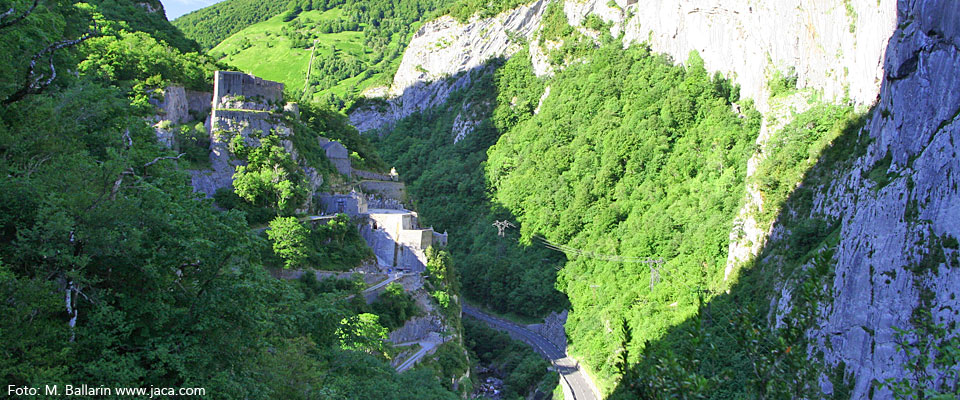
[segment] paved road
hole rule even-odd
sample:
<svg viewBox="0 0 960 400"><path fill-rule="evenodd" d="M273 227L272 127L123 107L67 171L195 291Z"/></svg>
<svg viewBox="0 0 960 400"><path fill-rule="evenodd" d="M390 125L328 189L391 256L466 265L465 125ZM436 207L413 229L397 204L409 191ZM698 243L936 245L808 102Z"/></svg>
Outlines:
<svg viewBox="0 0 960 400"><path fill-rule="evenodd" d="M552 363L560 374L568 390L564 390L565 396L572 395L573 400L593 400L597 398L592 390L587 378L580 370L577 362L566 356L565 351L538 334L527 328L482 312L475 308L463 305L463 313L477 319L496 329L508 332L514 338L526 343Z"/></svg>
<svg viewBox="0 0 960 400"><path fill-rule="evenodd" d="M396 368L397 372L403 372L411 367L419 360L429 351L436 347L437 343L430 341L422 341L417 343L421 346L421 349L419 350L402 363Z"/></svg>
<svg viewBox="0 0 960 400"><path fill-rule="evenodd" d="M379 283L364 290L363 291L364 295L365 294L371 293L393 282L398 278L402 277L403 273L394 273L387 276L389 278Z"/></svg>

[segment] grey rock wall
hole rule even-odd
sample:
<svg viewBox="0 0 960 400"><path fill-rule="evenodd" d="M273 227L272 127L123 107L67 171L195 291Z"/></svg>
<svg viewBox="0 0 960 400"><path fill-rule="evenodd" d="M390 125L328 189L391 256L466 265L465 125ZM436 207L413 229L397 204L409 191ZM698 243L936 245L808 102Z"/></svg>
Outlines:
<svg viewBox="0 0 960 400"><path fill-rule="evenodd" d="M209 92L201 92L187 89L185 92L188 108L188 112L200 116L208 115L211 111L212 105L213 94Z"/></svg>
<svg viewBox="0 0 960 400"><path fill-rule="evenodd" d="M832 289L833 303L825 309L822 324L812 333L828 361L834 363L842 361L855 376L854 398L867 398L873 381L906 376L903 353L897 350L894 328L910 328L911 313L921 305L920 292L925 291L932 295L931 308L934 323L948 324L960 321L960 272L955 245L950 245L948 238L960 238L960 159L957 155L957 145L960 141L960 3L942 0L903 0L896 3L900 29L893 35L886 53L884 78L878 103L862 134L873 138L866 155L855 160L851 169L840 176L815 199L815 211L836 217L842 221L842 235L836 251L836 276ZM893 159L885 172L894 178L883 188L867 176L888 155ZM877 389L874 398L890 398L892 393ZM943 372L929 367L927 372L937 376ZM785 290L781 299L789 299L789 292ZM916 268L926 262L928 269Z"/></svg>
<svg viewBox="0 0 960 400"><path fill-rule="evenodd" d="M175 124L181 124L186 122L191 118L188 112L189 106L185 88L178 86L169 86L164 91L163 101L158 105L162 111L161 119L170 121Z"/></svg>
<svg viewBox="0 0 960 400"><path fill-rule="evenodd" d="M865 156L855 159L816 199L814 213L833 216L842 221L842 236L835 255L836 277L831 288L833 303L823 309L822 323L810 333L817 345L810 349L811 355L821 351L831 366L843 361L854 378L854 398L867 398L874 380L904 376L903 357L894 344L894 327L907 328L921 290L933 292L934 321L946 323L958 321L960 278L955 249L943 246L943 239L960 237L960 165L955 146L960 136L960 2L946 0L790 0L763 2L748 0L654 0L648 1L566 0L564 10L573 26L592 13L613 24L610 32L623 35L624 45L643 42L683 63L694 49L700 54L708 70L721 72L741 86L741 96L755 100L758 109L769 116L777 113L769 102L769 83L776 71L797 76L799 87L816 89L826 101L850 101L865 109L877 103L863 133L874 139ZM464 50L465 43L483 48L491 43L477 37L468 42L442 41L448 37L471 37L462 26L443 20L426 24L412 43L386 105L361 109L350 118L362 131L384 127L411 113L441 104L451 90L469 85L469 74L455 75L485 61L478 53ZM745 239L731 245L732 262L755 255L767 233L754 226ZM888 172L892 180L883 188L865 177L888 153L892 160ZM766 118L758 143L762 150L766 138L790 117ZM914 274L909 268L941 252L934 270ZM531 52L540 73L548 75L554 71L542 62L543 48ZM790 291L787 284L775 304L782 312L790 308ZM745 194L751 206L762 207L762 196L755 191ZM459 48L468 59L441 55ZM524 22L524 32L535 32L527 24L539 24L533 16ZM772 235L786 235L784 226L773 226ZM510 45L498 47L500 56L510 56ZM891 393L878 390L874 398L889 398ZM519 12L545 6L539 2ZM456 79L438 79L451 73ZM750 161L755 167L761 154Z"/></svg>
<svg viewBox="0 0 960 400"><path fill-rule="evenodd" d="M426 23L415 35L407 47L384 104L359 108L350 114L351 123L362 132L390 126L396 121L413 113L443 104L451 92L469 86L472 81L469 72L484 68L487 62L498 57L508 57L523 47L512 38L531 38L539 25L548 0L538 0L531 4L484 19L475 18L463 25L448 15Z"/></svg>
<svg viewBox="0 0 960 400"><path fill-rule="evenodd" d="M360 186L364 193L375 194L381 197L381 198L390 199L403 203L407 200L407 194L405 189L405 185L401 182L364 180L360 182Z"/></svg>
<svg viewBox="0 0 960 400"><path fill-rule="evenodd" d="M668 54L681 63L685 61L691 51L699 51L708 70L721 72L741 85L743 95L755 99L760 111L766 111L765 102L768 97L767 83L774 70L795 70L799 86L816 88L822 91L827 99L837 100L847 97L859 104L870 104L875 101L883 73L883 63L887 40L897 25L896 0L783 0L763 2L747 0L653 0L640 2L625 8L633 17L621 22L625 44L647 42L654 51ZM603 8L607 2L600 0L591 0L594 9ZM611 18L615 13L599 13L600 18ZM572 23L579 20L573 15Z"/></svg>
<svg viewBox="0 0 960 400"><path fill-rule="evenodd" d="M565 310L560 313L552 312L545 318L543 323L539 324L527 325L528 328L541 335L561 349L566 349L567 345L567 339L565 329L565 323L569 312Z"/></svg>
<svg viewBox="0 0 960 400"><path fill-rule="evenodd" d="M252 102L261 104L266 103L270 103L282 105L284 85L282 83L265 80L252 75L239 72L227 71L218 71L215 73L214 90L213 96L215 103L213 108L220 108L222 101L226 98L241 96L253 100Z"/></svg>

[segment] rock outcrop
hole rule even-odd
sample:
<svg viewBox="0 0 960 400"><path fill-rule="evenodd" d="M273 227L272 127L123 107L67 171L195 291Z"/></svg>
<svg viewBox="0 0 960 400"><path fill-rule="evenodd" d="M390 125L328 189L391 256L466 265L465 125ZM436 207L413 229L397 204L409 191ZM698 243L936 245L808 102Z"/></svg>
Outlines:
<svg viewBox="0 0 960 400"><path fill-rule="evenodd" d="M960 235L960 159L957 155L957 145L960 141L960 4L944 0L911 0L896 3L900 29L893 34L886 52L884 74L879 100L861 135L868 135L872 140L865 155L859 158L816 198L814 212L834 217L842 221L841 239L836 249L836 277L832 286L832 303L823 310L823 323L812 332L829 363L843 362L855 376L853 398L867 398L873 381L906 377L904 352L897 350L895 328L908 329L917 328L910 319L916 309L931 312L932 323L949 325L960 321L960 268L956 240ZM890 182L877 182L869 178L874 171L886 175ZM891 396L887 390L875 390L876 399ZM928 366L927 372L935 376L944 373Z"/></svg>
<svg viewBox="0 0 960 400"><path fill-rule="evenodd" d="M848 98L859 104L870 104L875 101L883 74L883 60L887 42L897 25L897 3L893 0L867 1L833 0L791 0L768 2L758 2L746 0L695 0L679 1L653 0L626 6L624 0L617 2L634 17L622 22L625 44L647 42L654 51L671 55L675 60L685 61L691 51L698 51L708 70L722 72L742 86L741 94L755 100L761 112L766 111L765 102L768 97L768 82L775 71L795 71L799 87L812 87L822 91L826 99ZM609 18L611 14L600 13L600 18ZM607 2L592 0L593 4Z"/></svg>
<svg viewBox="0 0 960 400"><path fill-rule="evenodd" d="M518 41L530 39L539 25L548 0L540 0L490 18L483 19L475 17L463 25L448 15L426 23L415 35L407 47L387 97L383 103L361 107L350 114L350 122L362 132L390 126L396 121L414 113L443 104L451 92L469 86L472 81L470 72L484 69L487 62L497 57L508 57L523 47Z"/></svg>
<svg viewBox="0 0 960 400"><path fill-rule="evenodd" d="M279 116L272 112L282 100L283 84L264 80L253 76L237 72L217 71L214 78L214 93L212 97L211 114L209 129L211 141L211 170L192 171L192 182L195 189L209 197L213 196L217 189L231 186L235 168L241 161L232 158L227 145L233 134L240 134L249 145L259 145L259 135L279 129L282 136L291 134L290 129L280 124Z"/></svg>
<svg viewBox="0 0 960 400"><path fill-rule="evenodd" d="M543 323L528 325L529 329L541 335L562 350L567 348L567 339L565 329L565 325L569 311L565 310L560 313L552 312L545 318Z"/></svg>
<svg viewBox="0 0 960 400"><path fill-rule="evenodd" d="M150 103L158 108L159 113L151 120L156 122L154 125L158 142L168 148L173 148L175 144L175 132L171 129L172 125L182 124L203 118L210 110L212 98L210 93L187 90L180 86L170 86L162 90L157 90L151 93Z"/></svg>

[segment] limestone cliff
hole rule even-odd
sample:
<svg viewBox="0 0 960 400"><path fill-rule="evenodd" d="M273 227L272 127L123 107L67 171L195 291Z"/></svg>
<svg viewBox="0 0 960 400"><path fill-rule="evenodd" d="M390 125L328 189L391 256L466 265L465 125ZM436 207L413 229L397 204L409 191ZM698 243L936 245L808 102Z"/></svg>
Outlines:
<svg viewBox="0 0 960 400"><path fill-rule="evenodd" d="M894 343L894 328L910 328L910 316L917 307L931 308L934 323L959 321L960 300L956 293L960 285L956 239L960 234L960 165L955 144L960 134L960 5L950 0L790 0L767 2L744 0L655 0L639 2L631 0L566 0L563 10L574 27L591 13L610 23L611 33L626 45L642 43L681 62L697 50L709 71L719 71L741 86L741 96L753 99L766 118L758 140L759 153L750 161L751 173L761 158L766 139L807 104L798 97L771 103L769 83L776 74L795 76L799 87L813 89L827 102L851 102L864 111L873 108L861 133L869 143L864 156L854 156L817 195L812 215L835 217L842 225L834 258L836 277L829 289L833 301L821 310L821 321L810 334L818 345L808 351L813 355L822 352L828 365L844 364L853 378L854 398L867 398L875 380L904 376L904 360ZM443 19L426 24L409 48L385 106L364 108L350 116L361 130L377 129L409 114L441 103L450 91L470 83L461 77L450 82L436 78L474 69L492 55L509 56L512 52L509 42L487 40L469 33L487 22L475 20L465 26ZM769 233L758 227L749 210L762 207L762 194L750 186L744 211L737 222L747 234L731 236L729 270L757 253ZM498 16L502 21L521 21L507 28L534 34L546 0ZM781 312L790 308L791 288L786 283L775 302ZM543 62L541 49L530 49L539 72L552 72ZM877 168L890 179L882 185L866 177ZM784 226L773 225L771 235L790 235ZM486 49L498 42L497 52L467 51L466 47ZM825 393L833 390L824 382Z"/></svg>
<svg viewBox="0 0 960 400"><path fill-rule="evenodd" d="M398 120L412 114L444 103L451 92L470 85L471 79L469 72L483 68L486 63L494 58L510 56L522 47L519 41L531 38L539 25L548 0L540 0L487 19L474 18L464 25L447 16L426 23L415 35L408 45L387 96L382 103L359 108L350 114L351 123L363 132L391 125Z"/></svg>
<svg viewBox="0 0 960 400"><path fill-rule="evenodd" d="M175 144L175 137L173 131L165 127L165 125L183 124L197 119L201 119L210 111L212 98L212 94L208 92L200 92L186 89L181 86L169 86L163 90L156 90L151 93L150 102L158 108L158 114L150 120L155 122L156 137L159 143L168 148L173 148Z"/></svg>
<svg viewBox="0 0 960 400"><path fill-rule="evenodd" d="M742 94L756 100L758 108L769 116L779 111L769 103L768 81L774 70L795 71L799 86L818 89L828 101L850 100L864 106L876 105L861 134L873 139L865 156L854 159L850 169L838 172L836 181L820 190L811 216L833 216L843 223L835 255L836 277L829 294L834 300L822 310L822 323L810 333L818 342L811 355L823 350L826 363L837 366L841 360L854 378L854 398L867 398L875 380L905 376L903 353L896 349L894 328L911 328L910 316L917 307L930 308L935 324L957 322L960 303L956 296L960 275L951 238L960 237L960 196L957 171L960 166L954 144L960 132L960 7L955 2L928 0L870 2L830 0L763 2L718 0L673 2L651 1L624 7L623 20L615 20L614 30L623 29L625 43L643 42L682 61L692 49L699 52L708 69L724 72L742 86ZM755 230L742 246L731 245L731 262L755 254L765 232ZM891 181L883 187L865 177L875 168L884 168ZM791 288L786 283L778 301L781 312L790 308ZM605 6L565 7L572 24L584 15L581 10ZM767 135L776 129L767 117L759 142L761 150ZM773 235L790 235L783 227L773 226ZM760 197L754 191L747 195L754 204ZM934 298L921 301L921 293ZM606 20L610 13L597 13ZM881 162L887 156L891 164Z"/></svg>
<svg viewBox="0 0 960 400"><path fill-rule="evenodd" d="M854 398L867 398L872 381L905 376L903 353L897 350L894 328L914 328L911 317L915 310L926 309L932 313L932 323L950 324L959 321L960 299L960 271L956 238L960 236L960 163L956 144L960 139L960 6L956 2L941 0L898 1L896 8L900 28L892 35L884 60L884 73L878 102L861 135L868 135L873 140L865 155L859 158L816 198L813 212L835 217L842 221L841 238L836 250L836 277L832 286L832 304L823 311L823 323L812 332L830 363L843 362L855 376ZM889 177L889 182L880 183L868 178L874 170ZM789 292L785 290L781 299L789 301ZM934 375L944 372L929 368L928 372Z"/></svg>

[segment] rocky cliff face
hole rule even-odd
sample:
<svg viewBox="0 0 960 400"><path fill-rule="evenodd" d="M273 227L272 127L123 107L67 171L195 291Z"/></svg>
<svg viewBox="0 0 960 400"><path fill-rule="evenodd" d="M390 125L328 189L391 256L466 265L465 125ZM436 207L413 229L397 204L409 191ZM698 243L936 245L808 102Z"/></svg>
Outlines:
<svg viewBox="0 0 960 400"><path fill-rule="evenodd" d="M498 57L508 57L521 48L520 40L530 39L539 25L548 0L539 0L530 4L487 19L475 18L463 25L447 15L425 24L417 33L408 45L384 103L360 108L350 114L351 123L363 132L391 125L398 120L419 111L443 104L451 92L469 85L472 81L469 72L483 68L488 61Z"/></svg>
<svg viewBox="0 0 960 400"><path fill-rule="evenodd" d="M699 51L708 70L720 71L741 85L743 95L755 99L761 112L766 111L765 102L768 96L767 82L774 71L794 70L800 87L813 87L822 91L827 99L840 99L847 97L860 104L869 104L875 101L883 74L883 62L887 41L897 24L897 5L894 0L866 1L842 0L791 0L768 2L741 0L699 0L675 1L646 1L625 7L625 14L633 16L617 22L624 30L624 43L648 43L654 51L669 54L679 61L685 61L690 51ZM573 24L579 15L567 13ZM597 13L602 18L609 18L610 13ZM621 0L617 3L623 8L626 3Z"/></svg>
<svg viewBox="0 0 960 400"><path fill-rule="evenodd" d="M174 148L175 136L173 130L161 127L168 124L181 124L193 121L195 116L199 117L208 113L211 107L212 94L208 92L202 92L187 90L180 86L169 86L161 92L157 91L152 94L159 95L160 99L151 96L151 103L159 108L159 114L151 120L157 122L155 126L157 139L160 144L168 148Z"/></svg>
<svg viewBox="0 0 960 400"><path fill-rule="evenodd" d="M892 36L885 56L883 80L878 102L862 134L874 139L866 155L855 160L851 169L841 175L818 195L814 212L832 216L842 221L841 239L836 251L836 276L832 289L833 303L823 311L823 323L812 332L829 363L844 362L855 375L854 398L868 397L872 381L904 376L904 356L897 348L894 328L920 328L911 318L915 311L926 310L932 314L932 323L952 324L960 320L960 268L956 241L960 234L960 159L957 155L957 144L960 140L960 4L945 0L912 0L897 2L896 7L900 27ZM868 178L874 170L890 178L884 185ZM935 376L943 372L929 367L927 371ZM790 298L785 291L783 301ZM957 329L949 328L952 336Z"/></svg>
<svg viewBox="0 0 960 400"><path fill-rule="evenodd" d="M955 2L930 0L868 2L831 0L760 2L727 0L651 1L629 6L618 0L619 14L599 0L583 3L571 2L564 8L572 25L591 12L612 23L612 32L624 31L624 43L646 42L655 50L683 61L692 50L698 51L708 69L722 72L742 86L742 94L755 100L766 117L758 143L762 150L767 137L791 117L785 110L803 111L804 104L770 104L768 83L775 70L796 75L799 86L818 89L828 101L850 100L865 107L877 103L862 133L874 139L865 156L853 160L851 169L838 172L838 179L820 191L811 217L828 215L842 221L841 238L835 253L836 277L829 294L834 300L822 310L822 323L810 333L819 345L809 350L812 355L822 351L828 365L844 364L853 377L853 398L867 398L875 381L905 376L903 353L896 349L894 328L911 328L911 316L918 307L931 310L934 324L958 321L960 276L955 239L959 234L960 206L955 142L960 134L960 7ZM766 236L751 217L743 213L739 221L748 233L731 244L729 267L757 253ZM879 165L892 180L883 187L865 177ZM786 284L777 301L782 312L790 308L791 290ZM748 207L762 207L760 194L751 188L748 193ZM783 227L773 226L773 235L790 235ZM823 383L825 392L833 391L828 383ZM889 168L881 161L890 156ZM750 161L755 168L759 155ZM890 396L881 389L875 394Z"/></svg>
<svg viewBox="0 0 960 400"><path fill-rule="evenodd" d="M853 379L855 399L868 397L875 380L905 376L903 354L896 349L894 328L911 328L911 316L917 308L930 310L935 324L958 322L960 275L957 240L960 235L960 163L955 144L960 137L960 5L950 0L791 0L768 2L741 0L630 1L569 0L564 3L565 14L574 27L591 13L612 24L611 33L622 36L624 44L647 43L655 51L671 55L676 60L686 60L691 51L698 51L708 70L721 72L741 86L741 94L756 101L757 108L767 116L757 142L761 151L750 162L753 168L759 162L767 137L808 105L799 96L771 104L769 82L777 74L797 77L798 87L815 89L826 102L853 102L864 110L874 106L862 134L872 139L863 157L851 157L845 169L836 171L836 179L820 189L812 214L836 218L843 226L834 257L836 276L829 290L832 303L823 307L821 323L810 333L817 344L809 353L822 353L830 366L843 362ZM391 90L395 97L384 112L363 111L352 116L353 121L372 129L438 103L424 101L401 112L407 93L418 93L413 99L443 98L453 87L424 83L440 73L466 70L485 60L467 51L467 58L430 59L446 52L426 50L429 43L459 29L448 23L427 24L403 60L408 68L398 82L407 90ZM757 254L769 232L759 228L747 210L762 207L762 194L750 187L745 208L738 223L747 234L732 236L728 269ZM776 302L780 311L790 309L790 288L785 285ZM540 73L549 74L551 69L536 57L543 52L530 49ZM867 177L878 169L890 180L882 185ZM773 225L772 235L790 235L785 227ZM425 67L419 74L408 71L415 64ZM523 12L544 6L538 1ZM830 393L829 382L822 388ZM881 390L874 394L889 396Z"/></svg>
<svg viewBox="0 0 960 400"><path fill-rule="evenodd" d="M894 328L911 328L911 316L918 307L931 310L934 324L958 321L960 279L955 238L959 236L960 206L955 142L960 131L960 7L955 2L930 0L864 2L831 0L764 2L732 1L653 1L624 7L623 20L598 0L564 7L573 25L589 11L615 23L612 31L623 30L625 43L646 41L653 49L683 61L691 50L698 50L708 69L722 72L742 86L742 94L756 100L758 108L767 115L759 143L762 150L766 137L789 117L782 109L803 110L803 104L780 108L768 103L770 78L774 70L795 72L799 86L815 88L829 101L848 99L865 107L877 103L862 134L874 138L865 156L855 159L848 171L838 171L838 179L820 192L811 216L833 216L842 222L841 238L835 254L836 274L830 294L834 301L823 310L822 324L811 333L819 344L810 353L823 352L828 365L843 363L854 378L853 398L867 398L874 381L905 376L903 353L896 349ZM756 253L766 234L754 225L743 241L731 245L731 265ZM865 177L879 165L892 180L883 187ZM778 300L780 310L790 309L790 291L786 284ZM748 203L761 207L759 194L750 190ZM783 227L774 226L773 235L789 235ZM890 156L889 168L881 161ZM742 217L749 227L753 218Z"/></svg>

